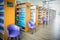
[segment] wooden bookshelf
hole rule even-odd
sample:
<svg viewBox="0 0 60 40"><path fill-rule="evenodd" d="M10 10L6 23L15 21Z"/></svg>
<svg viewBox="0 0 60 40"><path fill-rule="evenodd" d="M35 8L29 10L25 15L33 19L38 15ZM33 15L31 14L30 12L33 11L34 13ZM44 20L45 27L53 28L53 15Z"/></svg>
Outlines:
<svg viewBox="0 0 60 40"><path fill-rule="evenodd" d="M28 28L28 21L30 20L30 9L29 9L30 3L29 2L26 2L26 3L20 3L20 4L16 4L16 8L15 8L15 24L21 27L22 29L24 29L25 32L28 32L29 31L29 28ZM17 15L19 15L17 19ZM18 19L18 20L17 20Z"/></svg>

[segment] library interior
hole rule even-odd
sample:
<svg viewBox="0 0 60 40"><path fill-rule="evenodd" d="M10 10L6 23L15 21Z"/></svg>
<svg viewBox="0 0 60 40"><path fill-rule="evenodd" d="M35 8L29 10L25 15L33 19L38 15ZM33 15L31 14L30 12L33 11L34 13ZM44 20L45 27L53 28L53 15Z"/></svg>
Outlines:
<svg viewBox="0 0 60 40"><path fill-rule="evenodd" d="M60 0L0 0L0 40L60 40Z"/></svg>

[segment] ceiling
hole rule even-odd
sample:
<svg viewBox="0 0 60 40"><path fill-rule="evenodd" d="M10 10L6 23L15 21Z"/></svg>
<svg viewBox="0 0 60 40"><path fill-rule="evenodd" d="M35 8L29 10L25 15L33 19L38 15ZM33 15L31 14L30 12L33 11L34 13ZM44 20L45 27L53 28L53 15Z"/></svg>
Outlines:
<svg viewBox="0 0 60 40"><path fill-rule="evenodd" d="M59 12L60 11L59 6L60 8L60 0L46 0L46 1L49 1L49 8L52 9L53 9ZM43 6L43 5L42 1L45 1L45 0L17 0L17 1L24 2L29 2L34 5L38 5ZM47 6L47 5L48 4L44 5Z"/></svg>

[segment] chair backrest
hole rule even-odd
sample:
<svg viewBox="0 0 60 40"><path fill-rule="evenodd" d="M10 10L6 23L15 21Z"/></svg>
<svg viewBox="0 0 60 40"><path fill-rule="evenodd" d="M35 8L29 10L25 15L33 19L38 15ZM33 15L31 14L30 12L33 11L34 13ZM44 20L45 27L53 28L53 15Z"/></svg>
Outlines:
<svg viewBox="0 0 60 40"><path fill-rule="evenodd" d="M35 23L34 22L30 20L28 23L28 27L31 28L36 28Z"/></svg>
<svg viewBox="0 0 60 40"><path fill-rule="evenodd" d="M8 37L17 37L20 33L20 28L17 26L13 24L11 24L7 26L6 30Z"/></svg>

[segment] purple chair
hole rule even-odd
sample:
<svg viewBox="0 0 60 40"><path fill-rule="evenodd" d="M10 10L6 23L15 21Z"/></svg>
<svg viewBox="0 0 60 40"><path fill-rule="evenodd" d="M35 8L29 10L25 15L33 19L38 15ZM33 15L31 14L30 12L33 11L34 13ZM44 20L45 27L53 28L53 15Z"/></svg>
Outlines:
<svg viewBox="0 0 60 40"><path fill-rule="evenodd" d="M32 33L33 35L34 29L36 32L36 27L34 22L30 20L28 23L28 26L30 30Z"/></svg>
<svg viewBox="0 0 60 40"><path fill-rule="evenodd" d="M11 25L8 25L6 29L7 35L9 38L13 38L18 37L18 36L20 33L20 28L17 26L13 24L9 24Z"/></svg>

